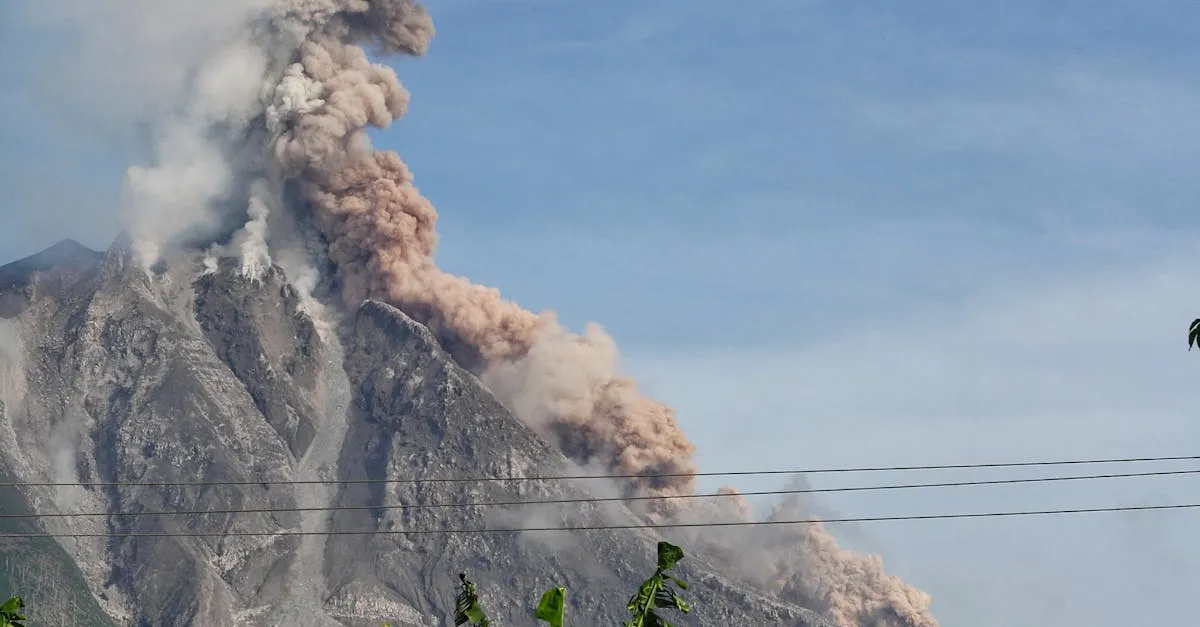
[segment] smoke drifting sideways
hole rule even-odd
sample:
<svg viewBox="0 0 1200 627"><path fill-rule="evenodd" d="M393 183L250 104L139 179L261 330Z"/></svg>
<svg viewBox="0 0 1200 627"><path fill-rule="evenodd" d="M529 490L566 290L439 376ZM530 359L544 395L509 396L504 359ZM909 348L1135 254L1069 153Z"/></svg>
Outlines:
<svg viewBox="0 0 1200 627"><path fill-rule="evenodd" d="M368 54L422 56L436 30L426 8L407 0L109 0L62 0L25 7L39 20L75 28L83 39L65 67L47 70L88 96L85 118L124 125L147 146L144 165L128 169L118 216L148 274L175 249L207 247L207 259L238 257L244 275L254 280L273 263L282 266L300 290L331 292L351 311L366 297L386 301L430 327L459 362L470 368L515 414L557 441L563 452L582 464L628 475L684 475L629 482L624 489L636 495L674 496L694 493L693 449L670 408L641 394L635 382L619 373L617 347L598 325L579 334L568 332L551 313L534 314L501 297L499 291L441 271L435 263L437 211L415 186L412 174L397 154L373 150L366 130L386 127L406 112L410 97L391 68L371 63ZM844 625L931 627L923 594L883 575L876 562L841 551L826 530L816 526L781 536L755 562L774 563L769 585L824 608ZM647 513L681 518L707 515L678 500L666 500L664 509ZM719 512L748 519L750 510L724 504Z"/></svg>

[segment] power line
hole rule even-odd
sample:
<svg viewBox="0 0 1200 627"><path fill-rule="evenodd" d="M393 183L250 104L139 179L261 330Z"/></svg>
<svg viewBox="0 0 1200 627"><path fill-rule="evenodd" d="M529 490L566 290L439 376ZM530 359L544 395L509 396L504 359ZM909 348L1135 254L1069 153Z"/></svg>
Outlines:
<svg viewBox="0 0 1200 627"><path fill-rule="evenodd" d="M569 532L619 530L645 530L689 528L753 527L901 521L917 521L1039 516L1124 512L1181 510L1200 508L1200 503L1168 505L1016 511L838 518L828 519L748 521L697 523L678 523L611 525L596 525L564 527L490 528L349 531L344 530L260 532L140 532L118 533L0 533L0 538L129 538L152 537L271 537L310 536L397 535L470 534L545 532Z"/></svg>
<svg viewBox="0 0 1200 627"><path fill-rule="evenodd" d="M115 517L183 515L277 513L325 511L353 511L522 506L557 504L617 502L745 496L768 496L932 488L1045 483L1054 482L1200 474L1200 469L1064 476L993 480L874 485L841 487L789 489L730 493L689 494L676 496L660 495L573 498L534 500L453 503L437 503L308 507L220 509L190 510L166 510L135 512L48 513L42 514L0 514L0 519Z"/></svg>
<svg viewBox="0 0 1200 627"><path fill-rule="evenodd" d="M204 481L141 482L0 482L0 487L158 487L191 486L205 487L226 486L313 485L392 484L475 483L498 482L639 479L694 477L754 476L810 474L831 474L939 470L984 469L1081 465L1186 461L1200 461L1200 455L1194 456L1177 456L1068 460L992 463L974 463L931 465L814 468L806 469L636 474L552 475L520 477L446 477L395 479L347 479L279 480Z"/></svg>

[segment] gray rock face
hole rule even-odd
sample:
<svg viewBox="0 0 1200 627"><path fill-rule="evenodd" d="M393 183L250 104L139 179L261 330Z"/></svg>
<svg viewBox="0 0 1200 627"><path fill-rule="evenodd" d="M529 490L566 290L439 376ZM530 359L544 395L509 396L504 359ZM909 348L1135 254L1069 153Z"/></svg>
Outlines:
<svg viewBox="0 0 1200 627"><path fill-rule="evenodd" d="M313 441L319 411L309 400L317 389L324 350L312 321L300 312L299 298L291 287L283 281L281 271L271 267L258 288L239 281L232 283L227 279L235 270L231 263L224 263L219 273L202 276L195 282L196 298L195 313L207 340L222 360L245 386L259 411L276 431L294 457L301 457Z"/></svg>
<svg viewBox="0 0 1200 627"><path fill-rule="evenodd" d="M514 528L641 524L632 512L612 502L488 508L474 503L589 497L605 487L565 481L432 482L428 479L561 475L581 472L495 400L478 381L449 358L427 329L386 304L367 302L333 333L322 333L278 267L255 282L242 278L231 264L205 272L198 258L181 256L155 277L135 266L121 241L103 255L67 242L30 259L0 268L0 322L17 329L15 345L0 353L10 372L0 429L1 471L14 482L207 483L211 484L25 488L0 492L4 511L103 514L95 517L44 517L7 530L110 536L8 541L0 546L0 562L41 541L44 571L58 582L57 602L41 590L23 590L37 624L204 625L444 625L452 612L458 572L470 572L496 625L533 625L531 610L541 592L555 584L567 585L573 624L619 625L627 598L653 567L654 534L644 530L521 532ZM811 613L725 578L700 555L689 555L681 567L695 610L678 625L828 625ZM320 478L365 481L326 486L286 484ZM294 510L330 506L351 508L336 512ZM295 532L332 532L336 535L286 535ZM52 605L75 614L52 614Z"/></svg>

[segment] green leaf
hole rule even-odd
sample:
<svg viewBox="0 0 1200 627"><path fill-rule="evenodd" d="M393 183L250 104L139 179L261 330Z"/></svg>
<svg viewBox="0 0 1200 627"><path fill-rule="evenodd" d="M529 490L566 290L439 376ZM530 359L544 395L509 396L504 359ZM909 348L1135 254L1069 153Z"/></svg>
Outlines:
<svg viewBox="0 0 1200 627"><path fill-rule="evenodd" d="M565 601L565 586L558 586L545 592L542 597L535 611L535 618L547 622L552 627L564 627Z"/></svg>
<svg viewBox="0 0 1200 627"><path fill-rule="evenodd" d="M673 568L678 562L684 558L684 551L679 547L661 540L658 544L658 566L659 570L668 570Z"/></svg>
<svg viewBox="0 0 1200 627"><path fill-rule="evenodd" d="M483 627L486 627L488 619L482 610L477 604L467 609L466 616L472 621L478 623Z"/></svg>
<svg viewBox="0 0 1200 627"><path fill-rule="evenodd" d="M7 614L16 612L24 607L24 602L22 597L18 596L13 596L2 605L0 605L0 611Z"/></svg>
<svg viewBox="0 0 1200 627"><path fill-rule="evenodd" d="M688 589L688 585L686 581L678 578L672 577L672 579L676 585L685 590Z"/></svg>

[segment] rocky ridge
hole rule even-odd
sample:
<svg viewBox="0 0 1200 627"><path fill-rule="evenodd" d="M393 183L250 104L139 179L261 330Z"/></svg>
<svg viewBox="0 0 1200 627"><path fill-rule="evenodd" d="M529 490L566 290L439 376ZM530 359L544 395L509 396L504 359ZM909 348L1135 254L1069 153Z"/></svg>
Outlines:
<svg viewBox="0 0 1200 627"><path fill-rule="evenodd" d="M500 508L448 504L586 497L605 487L564 481L420 482L450 477L553 476L579 472L565 457L510 413L473 376L453 362L426 328L386 304L369 301L329 330L275 267L258 281L246 280L233 264L206 264L199 254L170 259L162 273L151 277L132 261L125 241L100 254L69 242L0 269L0 323L10 330L4 351L0 447L5 475L18 482L194 483L90 488L49 487L0 490L4 510L45 514L93 512L103 516L43 518L22 528L93 536L50 540L9 539L3 556L19 555L40 541L39 571L56 584L57 604L39 589L26 593L41 624L204 625L441 625L453 607L457 572L471 572L497 625L531 625L530 609L541 591L557 582L569 587L571 615L582 624L619 624L636 581L650 572L656 535L639 529L567 533L510 531L514 528L639 523L633 512L612 503ZM723 576L703 555L690 555L681 567L696 609L680 625L830 625L813 613ZM289 480L365 480L336 486L290 485ZM353 508L334 513L293 511L334 505ZM332 530L353 535L287 535ZM444 533L472 529L502 530L494 533ZM163 510L195 512L184 515L152 515Z"/></svg>

